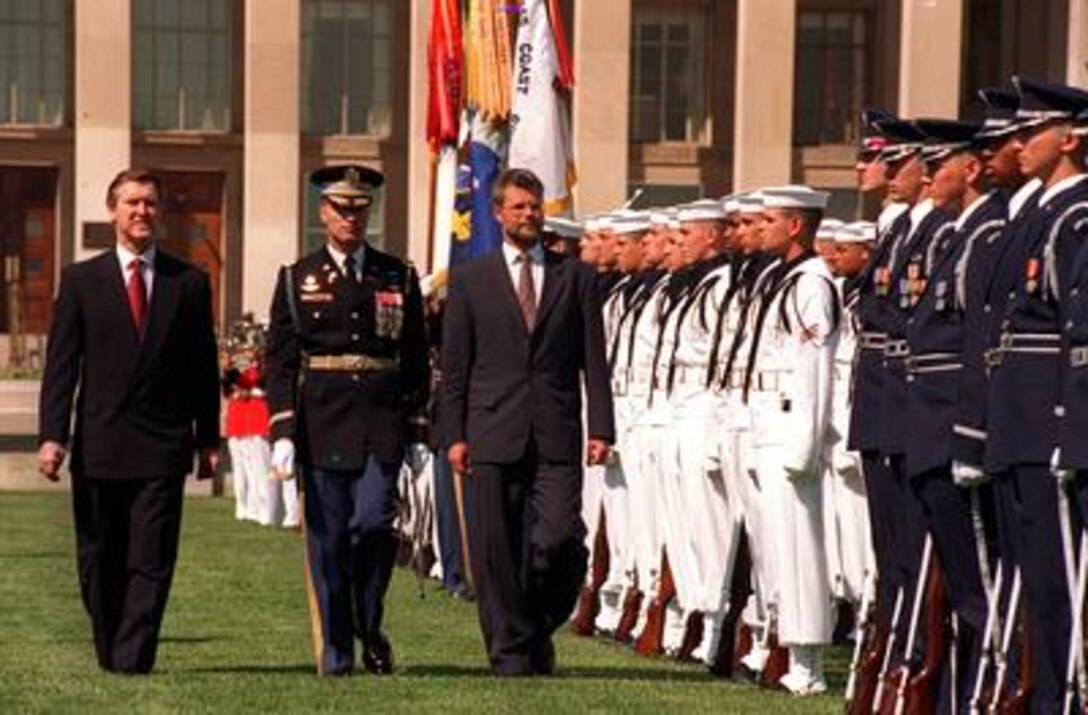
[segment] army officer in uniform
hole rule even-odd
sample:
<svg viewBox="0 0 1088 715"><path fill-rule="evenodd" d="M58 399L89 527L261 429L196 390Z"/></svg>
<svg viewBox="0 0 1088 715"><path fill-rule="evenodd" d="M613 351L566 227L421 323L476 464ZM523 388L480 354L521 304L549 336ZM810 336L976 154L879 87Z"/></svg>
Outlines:
<svg viewBox="0 0 1088 715"><path fill-rule="evenodd" d="M355 665L354 637L361 639L364 668L373 674L392 672L393 651L381 628L383 601L396 555L393 529L397 472L407 444L425 439L423 414L429 381L421 294L414 269L365 243L368 207L384 176L364 166L332 166L314 172L310 180L321 189L320 218L326 229L326 245L280 271L271 307L267 358L273 469L283 474L297 468L303 488L308 588L315 655L319 675L348 675Z"/></svg>

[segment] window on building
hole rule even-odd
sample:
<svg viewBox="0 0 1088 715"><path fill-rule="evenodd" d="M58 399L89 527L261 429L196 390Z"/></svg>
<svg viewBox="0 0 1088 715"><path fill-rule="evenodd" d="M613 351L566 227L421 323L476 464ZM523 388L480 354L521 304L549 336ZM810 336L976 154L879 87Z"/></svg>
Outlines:
<svg viewBox="0 0 1088 715"><path fill-rule="evenodd" d="M302 6L302 90L301 125L304 133L318 135L360 135L385 136L390 133L392 121L393 47L393 0L304 0Z"/></svg>
<svg viewBox="0 0 1088 715"><path fill-rule="evenodd" d="M60 126L64 120L69 46L66 15L67 0L0 0L0 125L23 125Z"/></svg>
<svg viewBox="0 0 1088 715"><path fill-rule="evenodd" d="M134 44L132 56L133 76L133 120L137 129L209 132L225 132L230 130L231 98L231 70L230 51L232 2L228 0L135 0L133 7Z"/></svg>
<svg viewBox="0 0 1088 715"><path fill-rule="evenodd" d="M633 50L631 54L630 131L632 140L646 142L679 141L684 142L704 142L707 137L706 44L705 40L706 14L700 7L680 10L635 9L632 23Z"/></svg>
<svg viewBox="0 0 1088 715"><path fill-rule="evenodd" d="M318 208L322 199L318 188L307 180L304 186L304 207L302 244L300 250L302 254L309 253L326 243L326 232L318 214ZM384 193L379 189L369 210L366 237L370 245L380 248L383 244L384 230Z"/></svg>
<svg viewBox="0 0 1088 715"><path fill-rule="evenodd" d="M798 14L795 65L794 142L799 146L823 144L847 144L856 142L860 112L866 103L871 82L868 72L872 24L869 13L854 11L803 11Z"/></svg>

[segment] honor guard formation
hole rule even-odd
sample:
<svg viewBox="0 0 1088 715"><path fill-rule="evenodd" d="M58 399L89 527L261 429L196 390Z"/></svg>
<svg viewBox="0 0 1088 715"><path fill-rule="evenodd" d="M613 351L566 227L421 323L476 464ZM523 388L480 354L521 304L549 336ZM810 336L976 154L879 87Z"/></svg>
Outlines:
<svg viewBox="0 0 1088 715"><path fill-rule="evenodd" d="M1061 711L1083 701L1082 622L1088 551L1082 548L1088 461L1088 285L1088 183L1083 180L1088 92L1016 77L1011 87L980 90L986 112L978 121L898 118L867 109L857 159L859 189L883 200L876 222L824 219L828 194L801 185L778 186L651 211L619 210L584 220L580 258L598 268L617 428L616 443L607 464L587 470L582 503L592 561L572 623L575 632L629 642L638 654L665 654L802 696L826 691L823 655L834 639L855 643L846 694L849 712Z"/></svg>

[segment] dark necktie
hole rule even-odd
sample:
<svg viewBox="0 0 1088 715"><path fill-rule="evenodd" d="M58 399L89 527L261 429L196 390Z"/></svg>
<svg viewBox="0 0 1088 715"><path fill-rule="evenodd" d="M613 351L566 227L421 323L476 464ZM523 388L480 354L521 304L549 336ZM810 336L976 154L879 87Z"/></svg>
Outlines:
<svg viewBox="0 0 1088 715"><path fill-rule="evenodd" d="M518 259L521 264L517 291L518 299L526 326L530 331L534 327L536 315L536 298L532 270L532 260L530 254L522 253Z"/></svg>
<svg viewBox="0 0 1088 715"><path fill-rule="evenodd" d="M353 283L358 283L358 278L356 268L356 260L354 255L349 255L345 258L344 265L344 271L347 278Z"/></svg>
<svg viewBox="0 0 1088 715"><path fill-rule="evenodd" d="M128 264L129 278L127 285L128 299L134 325L141 340L146 330L148 306L146 286L143 274L143 259L135 258Z"/></svg>

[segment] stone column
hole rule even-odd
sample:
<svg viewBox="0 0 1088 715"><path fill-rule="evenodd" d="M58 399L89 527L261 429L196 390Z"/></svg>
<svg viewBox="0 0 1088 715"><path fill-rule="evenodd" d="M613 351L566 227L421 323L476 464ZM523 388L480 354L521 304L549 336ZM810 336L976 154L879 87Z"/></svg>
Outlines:
<svg viewBox="0 0 1088 715"><path fill-rule="evenodd" d="M1088 0L1069 0L1069 14L1066 83L1072 86L1081 87L1088 87Z"/></svg>
<svg viewBox="0 0 1088 715"><path fill-rule="evenodd" d="M242 311L253 311L258 316L267 317L278 266L297 259L300 243L300 211L302 178L300 174L300 3L296 0L247 0L245 9L244 128L242 255Z"/></svg>
<svg viewBox="0 0 1088 715"><path fill-rule="evenodd" d="M734 191L749 190L769 185L789 183L792 169L792 126L796 0L737 0L737 48L736 52L734 162Z"/></svg>
<svg viewBox="0 0 1088 715"><path fill-rule="evenodd" d="M100 0L94 3L82 2L74 3L74 183L74 260L85 258L92 252L83 247L83 226L89 222L109 221L105 198L108 185L117 172L128 167L131 154L131 28L130 0Z"/></svg>
<svg viewBox="0 0 1088 715"><path fill-rule="evenodd" d="M578 182L574 188L575 213L580 216L617 207L627 199L629 126L628 119L631 41L631 0L575 0L572 54L576 72L572 112L572 138Z"/></svg>
<svg viewBox="0 0 1088 715"><path fill-rule="evenodd" d="M898 114L903 117L958 117L961 77L961 56L963 32L963 0L903 0L900 31L899 100Z"/></svg>

